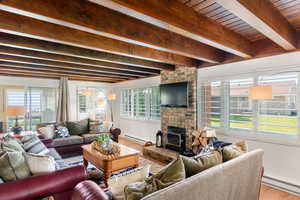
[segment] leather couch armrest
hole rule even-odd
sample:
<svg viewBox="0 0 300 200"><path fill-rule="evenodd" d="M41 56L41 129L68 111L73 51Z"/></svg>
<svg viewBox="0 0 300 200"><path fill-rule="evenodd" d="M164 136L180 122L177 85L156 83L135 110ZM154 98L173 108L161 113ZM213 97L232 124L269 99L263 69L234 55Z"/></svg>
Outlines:
<svg viewBox="0 0 300 200"><path fill-rule="evenodd" d="M121 133L121 129L117 128L112 128L111 127L110 132L112 136L112 139L116 142L118 142L118 138Z"/></svg>
<svg viewBox="0 0 300 200"><path fill-rule="evenodd" d="M42 141L44 145L48 148L54 148L53 143L53 139L43 139L40 141Z"/></svg>
<svg viewBox="0 0 300 200"><path fill-rule="evenodd" d="M24 179L6 183L0 184L0 199L11 200L32 200L49 196L66 191L72 190L78 183L83 181L87 179L87 175L84 166L77 166L73 167L47 174L44 175L34 176Z"/></svg>
<svg viewBox="0 0 300 200"><path fill-rule="evenodd" d="M77 186L73 189L72 200L108 200L108 196L105 193L97 184L91 181L84 181L80 183L76 185Z"/></svg>

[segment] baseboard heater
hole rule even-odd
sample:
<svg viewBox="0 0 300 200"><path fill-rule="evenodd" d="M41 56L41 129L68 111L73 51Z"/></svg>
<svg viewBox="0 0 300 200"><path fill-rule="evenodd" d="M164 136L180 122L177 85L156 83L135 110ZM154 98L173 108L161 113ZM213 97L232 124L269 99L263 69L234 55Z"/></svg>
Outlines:
<svg viewBox="0 0 300 200"><path fill-rule="evenodd" d="M284 181L271 177L267 176L263 176L263 178L262 183L271 187L287 192L295 195L300 196L300 186L295 184L294 184Z"/></svg>
<svg viewBox="0 0 300 200"><path fill-rule="evenodd" d="M139 138L138 138L125 134L124 137L128 139L138 143L144 145L146 141Z"/></svg>

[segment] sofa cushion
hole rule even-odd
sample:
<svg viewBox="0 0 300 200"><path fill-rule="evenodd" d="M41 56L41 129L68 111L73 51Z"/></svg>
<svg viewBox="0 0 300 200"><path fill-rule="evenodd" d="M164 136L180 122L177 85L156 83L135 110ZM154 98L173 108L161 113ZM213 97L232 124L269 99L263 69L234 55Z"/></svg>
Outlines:
<svg viewBox="0 0 300 200"><path fill-rule="evenodd" d="M187 178L203 171L209 168L222 163L222 154L218 151L214 151L213 153L200 156L196 159L183 156L181 156L182 159L184 164L186 175Z"/></svg>
<svg viewBox="0 0 300 200"><path fill-rule="evenodd" d="M0 150L3 151L18 151L25 152L25 151L22 146L22 143L17 139L13 137L7 136L6 137L5 136L1 142L0 140Z"/></svg>
<svg viewBox="0 0 300 200"><path fill-rule="evenodd" d="M103 123L103 121L95 120L90 120L89 123L89 133L92 134L99 134L100 132L101 126Z"/></svg>
<svg viewBox="0 0 300 200"><path fill-rule="evenodd" d="M55 160L55 164L56 170L62 170L63 169L71 167L62 159L59 160Z"/></svg>
<svg viewBox="0 0 300 200"><path fill-rule="evenodd" d="M32 153L40 155L45 155L50 152L49 151L48 149L40 139L35 135L31 135L33 136L24 136L21 141L23 142L23 148L24 148L26 152Z"/></svg>
<svg viewBox="0 0 300 200"><path fill-rule="evenodd" d="M67 127L58 125L57 127L56 125L56 133L55 138L65 138L70 136L69 131Z"/></svg>
<svg viewBox="0 0 300 200"><path fill-rule="evenodd" d="M69 136L71 137L61 138L57 138L53 140L53 146L56 147L71 145L78 144L82 144L83 142L83 138L79 136Z"/></svg>
<svg viewBox="0 0 300 200"><path fill-rule="evenodd" d="M89 119L85 119L83 120L82 120L74 122L66 122L66 125L69 131L70 135L79 135L84 134L89 132Z"/></svg>
<svg viewBox="0 0 300 200"><path fill-rule="evenodd" d="M171 185L181 181L185 179L186 178L184 165L181 157L178 158L178 159L172 162L164 168L159 172L151 177L147 178L145 181L133 183L126 186L125 186L124 190L125 198L127 200L134 200L141 199L149 194L165 188L170 186Z"/></svg>
<svg viewBox="0 0 300 200"><path fill-rule="evenodd" d="M86 143L90 143L94 141L96 137L97 137L102 134L84 134L80 136L83 137L83 142Z"/></svg>
<svg viewBox="0 0 300 200"><path fill-rule="evenodd" d="M108 180L108 183L111 189L113 197L114 200L124 199L124 187L127 185L132 183L144 181L149 175L150 169L150 165L147 165L147 166L134 169L133 169L112 177Z"/></svg>
<svg viewBox="0 0 300 200"><path fill-rule="evenodd" d="M55 126L53 125L47 125L47 126L39 128L38 131L45 139L53 139L55 135Z"/></svg>
<svg viewBox="0 0 300 200"><path fill-rule="evenodd" d="M56 148L49 148L49 153L46 155L51 156L56 160L58 160L62 159L62 158L55 149Z"/></svg>
<svg viewBox="0 0 300 200"><path fill-rule="evenodd" d="M17 151L13 152L1 152L0 155L0 178L2 178L5 182L10 181L14 181L18 179L21 179L26 178L30 176L30 170L26 162L26 160L23 154L23 152Z"/></svg>
<svg viewBox="0 0 300 200"><path fill-rule="evenodd" d="M39 175L53 172L56 170L54 158L51 156L45 155L41 155L26 153L25 156L28 166L30 170L33 175Z"/></svg>

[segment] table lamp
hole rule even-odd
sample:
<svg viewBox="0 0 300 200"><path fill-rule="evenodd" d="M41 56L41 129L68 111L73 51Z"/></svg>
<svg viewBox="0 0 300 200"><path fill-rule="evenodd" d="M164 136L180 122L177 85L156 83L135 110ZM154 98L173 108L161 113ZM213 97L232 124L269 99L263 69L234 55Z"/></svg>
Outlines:
<svg viewBox="0 0 300 200"><path fill-rule="evenodd" d="M16 121L14 127L11 128L13 129L11 129L14 134L20 134L22 130L22 127L19 126L18 121L18 116L23 116L25 112L25 110L23 106L8 106L6 110L6 115L9 116L14 116L16 117Z"/></svg>

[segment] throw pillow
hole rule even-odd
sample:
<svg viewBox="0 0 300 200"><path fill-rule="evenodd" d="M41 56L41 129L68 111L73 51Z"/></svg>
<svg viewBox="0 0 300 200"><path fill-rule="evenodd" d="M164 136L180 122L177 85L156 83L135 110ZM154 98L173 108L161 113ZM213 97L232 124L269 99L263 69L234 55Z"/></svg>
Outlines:
<svg viewBox="0 0 300 200"><path fill-rule="evenodd" d="M44 136L45 139L53 139L55 135L55 129L54 125L47 125L47 126L39 128L38 130L41 135Z"/></svg>
<svg viewBox="0 0 300 200"><path fill-rule="evenodd" d="M100 133L109 133L111 128L112 128L113 124L113 123L109 121L105 121L100 125L99 129Z"/></svg>
<svg viewBox="0 0 300 200"><path fill-rule="evenodd" d="M248 147L246 142L244 141L240 141L242 142L235 143L235 144L224 147L222 151L223 157L223 162L228 161L241 155L247 152L248 151Z"/></svg>
<svg viewBox="0 0 300 200"><path fill-rule="evenodd" d="M4 182L0 177L0 184L4 183Z"/></svg>
<svg viewBox="0 0 300 200"><path fill-rule="evenodd" d="M96 121L96 120L94 121L90 120L89 123L89 133L92 134L97 134L101 133L100 131L101 129L101 125L104 123L101 121Z"/></svg>
<svg viewBox="0 0 300 200"><path fill-rule="evenodd" d="M197 159L181 156L182 159L184 164L186 175L187 178L203 171L209 168L222 163L222 155L220 152L216 151L213 152L213 153L197 157Z"/></svg>
<svg viewBox="0 0 300 200"><path fill-rule="evenodd" d="M173 184L181 181L185 179L186 178L184 165L181 157L178 158L178 159L172 162L156 174L142 182L138 182L131 184L127 185L124 189L125 199L128 200L135 200L140 199L147 195L159 190L163 189Z"/></svg>
<svg viewBox="0 0 300 200"><path fill-rule="evenodd" d="M22 144L19 139L14 138L14 137L7 136L3 138L4 139L0 141L0 150L3 151L16 151L25 152L25 151L22 146Z"/></svg>
<svg viewBox="0 0 300 200"><path fill-rule="evenodd" d="M18 179L21 179L29 177L31 175L24 156L22 152L18 151L20 152L14 151L16 152L1 152L0 155L0 178L4 180L6 182L10 181L14 181Z"/></svg>
<svg viewBox="0 0 300 200"><path fill-rule="evenodd" d="M38 175L53 172L57 169L56 168L55 162L53 157L45 155L40 155L28 153L24 155L25 156L28 166L30 170L33 175Z"/></svg>
<svg viewBox="0 0 300 200"><path fill-rule="evenodd" d="M35 136L24 136L21 140L23 143L23 148L24 148L26 152L32 153L40 155L45 155L49 153L49 149L44 145L38 137L34 135Z"/></svg>
<svg viewBox="0 0 300 200"><path fill-rule="evenodd" d="M56 125L56 134L55 138L63 138L68 137L70 136L69 131L67 127L58 125L57 127Z"/></svg>
<svg viewBox="0 0 300 200"><path fill-rule="evenodd" d="M73 122L66 122L66 125L70 133L70 135L79 135L84 134L89 132L89 119L84 119L84 120Z"/></svg>
<svg viewBox="0 0 300 200"><path fill-rule="evenodd" d="M150 165L147 165L147 166L127 171L119 175L114 176L109 179L108 182L109 185L111 189L113 197L113 199L124 199L124 190L125 186L131 183L142 181L143 181L148 177L150 170Z"/></svg>

